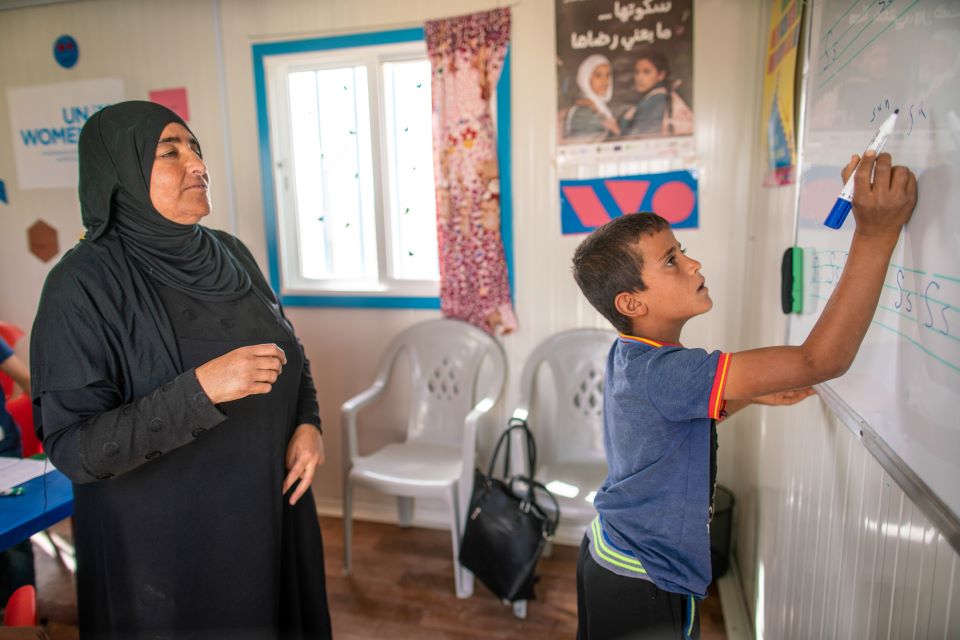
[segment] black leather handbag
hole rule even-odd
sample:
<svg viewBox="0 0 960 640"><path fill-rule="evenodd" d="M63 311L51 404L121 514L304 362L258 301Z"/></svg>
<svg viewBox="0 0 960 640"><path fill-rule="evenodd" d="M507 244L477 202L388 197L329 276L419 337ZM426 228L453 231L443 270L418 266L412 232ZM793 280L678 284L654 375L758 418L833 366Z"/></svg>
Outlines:
<svg viewBox="0 0 960 640"><path fill-rule="evenodd" d="M548 538L555 532L560 516L560 510L556 498L541 484L533 480L536 472L536 448L533 436L525 422L513 418L498 440L486 474L475 468L473 490L459 556L460 563L472 572L489 590L502 599L510 602L533 599L536 566ZM527 475L510 476L510 435L519 431L525 439L527 455ZM494 477L495 464L501 449L506 442L506 449L502 479ZM553 507L552 518L537 501L541 494L548 497Z"/></svg>

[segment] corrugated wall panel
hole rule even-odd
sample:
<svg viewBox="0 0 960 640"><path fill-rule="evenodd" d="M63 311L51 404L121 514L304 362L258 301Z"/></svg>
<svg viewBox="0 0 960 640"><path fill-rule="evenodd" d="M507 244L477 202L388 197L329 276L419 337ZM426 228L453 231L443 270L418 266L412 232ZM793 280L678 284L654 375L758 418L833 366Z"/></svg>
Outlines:
<svg viewBox="0 0 960 640"><path fill-rule="evenodd" d="M760 439L761 462L750 466L738 464L738 482L753 475L758 499L738 501L737 562L758 638L960 638L957 609L960 604L957 570L958 556L932 524L846 427L833 419L816 400L796 408L756 411L765 415L736 423L737 443L748 437ZM736 493L751 492L741 486Z"/></svg>
<svg viewBox="0 0 960 640"><path fill-rule="evenodd" d="M791 408L749 408L724 425L721 445L734 448L732 464L721 472L721 480L732 487L737 497L735 554L745 597L757 638L960 638L960 581L957 553L869 453L856 436L817 399L811 399ZM744 348L783 343L786 327L779 305L779 260L784 249L793 244L795 187L768 189L760 186L763 173L763 141L758 128L754 142L745 278ZM757 66L758 84L763 71Z"/></svg>
<svg viewBox="0 0 960 640"><path fill-rule="evenodd" d="M952 596L945 599L935 597L931 601L928 633L927 637L932 638L955 639L960 637L960 571L958 571L958 557L941 536L938 541L936 565L933 570L934 574L934 594L948 593Z"/></svg>

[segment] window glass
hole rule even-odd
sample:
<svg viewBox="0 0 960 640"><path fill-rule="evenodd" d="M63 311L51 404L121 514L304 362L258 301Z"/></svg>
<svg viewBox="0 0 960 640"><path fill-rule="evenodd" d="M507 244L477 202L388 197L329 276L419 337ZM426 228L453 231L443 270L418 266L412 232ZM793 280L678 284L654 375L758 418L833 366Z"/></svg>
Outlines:
<svg viewBox="0 0 960 640"><path fill-rule="evenodd" d="M374 218L374 199L366 67L361 66L289 73L290 124L297 225L301 275L309 279L377 280L376 224Z"/></svg>
<svg viewBox="0 0 960 640"><path fill-rule="evenodd" d="M436 222L436 209L432 135L431 86L431 72L429 60L420 60L383 63L385 139L387 154L389 206L390 277L401 280L437 280L439 276Z"/></svg>

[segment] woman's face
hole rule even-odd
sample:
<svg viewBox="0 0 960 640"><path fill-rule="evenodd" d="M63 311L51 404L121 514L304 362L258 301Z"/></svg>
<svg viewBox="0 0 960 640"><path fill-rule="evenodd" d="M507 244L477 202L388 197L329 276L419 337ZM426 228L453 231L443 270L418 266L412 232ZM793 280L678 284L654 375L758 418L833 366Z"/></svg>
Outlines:
<svg viewBox="0 0 960 640"><path fill-rule="evenodd" d="M590 78L590 86L595 95L604 96L608 90L610 85L610 65L606 64L600 64L592 71Z"/></svg>
<svg viewBox="0 0 960 640"><path fill-rule="evenodd" d="M640 59L635 63L634 76L634 83L635 89L639 92L644 93L648 91L666 78L666 71L659 71L653 63L647 59Z"/></svg>
<svg viewBox="0 0 960 640"><path fill-rule="evenodd" d="M150 181L150 199L155 209L165 218L177 223L187 225L196 224L212 210L209 194L209 178L206 166L201 156L198 142L184 126L178 123L170 123L163 129L158 143Z"/></svg>

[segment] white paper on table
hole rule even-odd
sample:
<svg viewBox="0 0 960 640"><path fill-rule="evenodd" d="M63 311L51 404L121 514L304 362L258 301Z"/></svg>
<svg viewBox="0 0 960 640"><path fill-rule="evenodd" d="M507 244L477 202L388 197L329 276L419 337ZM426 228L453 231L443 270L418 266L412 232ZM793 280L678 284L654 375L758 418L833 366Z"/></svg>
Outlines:
<svg viewBox="0 0 960 640"><path fill-rule="evenodd" d="M51 470L55 467L43 460L11 458L0 457L0 489L9 489L24 483L36 477L43 475L46 470Z"/></svg>

